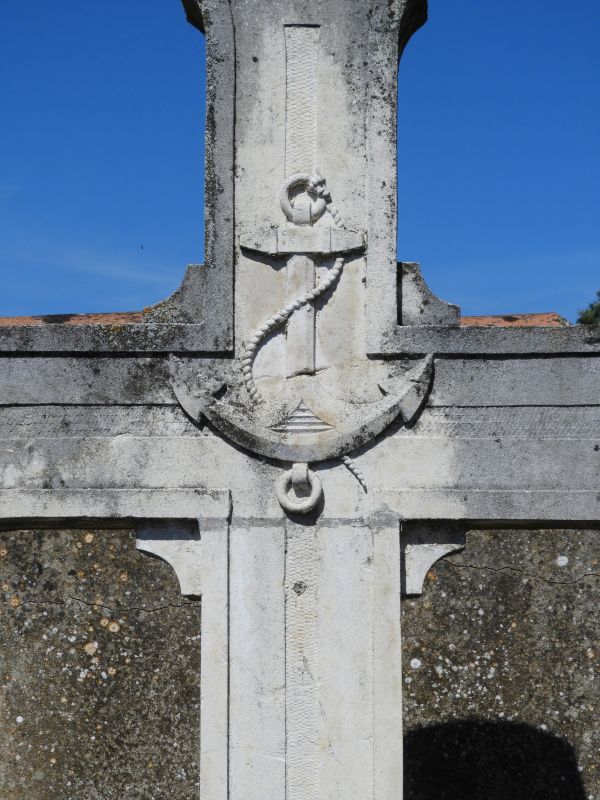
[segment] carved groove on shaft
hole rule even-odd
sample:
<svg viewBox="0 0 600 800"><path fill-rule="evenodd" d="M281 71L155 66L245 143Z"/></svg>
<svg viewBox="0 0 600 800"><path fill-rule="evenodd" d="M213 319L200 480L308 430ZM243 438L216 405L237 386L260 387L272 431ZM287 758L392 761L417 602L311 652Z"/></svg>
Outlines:
<svg viewBox="0 0 600 800"><path fill-rule="evenodd" d="M318 565L317 542L317 529L313 526L291 525L287 528L286 567L286 759L287 768L286 800L318 800L318 737L319 715L317 661L317 615L318 609L317 586Z"/></svg>

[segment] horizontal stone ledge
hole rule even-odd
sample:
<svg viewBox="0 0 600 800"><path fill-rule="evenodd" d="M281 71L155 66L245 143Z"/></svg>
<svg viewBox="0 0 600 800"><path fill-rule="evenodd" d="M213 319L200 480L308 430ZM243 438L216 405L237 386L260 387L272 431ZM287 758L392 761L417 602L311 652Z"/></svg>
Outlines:
<svg viewBox="0 0 600 800"><path fill-rule="evenodd" d="M16 354L0 356L0 406L63 405L175 405L177 401L169 384L168 357L143 354L121 354L117 357L88 354L77 355L57 353L49 356ZM556 355L551 357L516 357L496 359L486 356L474 357L437 358L435 364L435 375L429 405L438 407L459 406L479 407L500 406L600 406L600 357ZM208 376L218 363L218 358L204 355L196 360L194 356L181 356L190 368L202 366Z"/></svg>
<svg viewBox="0 0 600 800"><path fill-rule="evenodd" d="M0 326L0 353L157 353L175 352L182 353L228 353L227 344L218 336L212 335L204 324L162 323L143 323L72 325L51 323L44 325L18 325Z"/></svg>
<svg viewBox="0 0 600 800"><path fill-rule="evenodd" d="M444 520L467 521L471 524L484 525L492 522L508 526L514 523L527 522L534 524L548 523L552 527L581 523L600 523L600 486L598 490L579 490L549 489L545 490L443 489L432 489L382 490L374 492L374 507L396 514L403 520Z"/></svg>
<svg viewBox="0 0 600 800"><path fill-rule="evenodd" d="M2 394L0 390L0 448L2 439L27 440L38 437L66 440L88 437L179 437L213 439L218 437L206 426L200 426L192 422L173 401L171 405L75 405L2 405ZM589 407L573 406L489 406L427 407L411 427L399 427L393 434L395 440L423 437L438 439L552 439L577 438L589 441L600 438L600 380L598 386L599 405ZM3 375L0 370L0 389Z"/></svg>
<svg viewBox="0 0 600 800"><path fill-rule="evenodd" d="M226 342L211 334L204 324L162 323L130 323L75 325L50 323L42 325L0 325L0 353L49 353L139 353L160 354L169 352L207 354L230 353ZM393 356L433 353L443 355L503 355L574 354L600 353L600 326L540 327L494 327L398 326L372 355Z"/></svg>
<svg viewBox="0 0 600 800"><path fill-rule="evenodd" d="M189 489L170 489L164 490L141 488L113 489L0 489L0 520L37 519L104 519L108 520L123 519L228 519L231 508L230 493L226 490Z"/></svg>
<svg viewBox="0 0 600 800"><path fill-rule="evenodd" d="M519 356L494 359L488 356L474 357L437 358L435 362L435 377L429 404L433 406L468 406L473 407L496 406L595 406L600 404L600 358L593 356L584 356L557 354L550 356L546 353L546 357L532 356L526 358Z"/></svg>
<svg viewBox="0 0 600 800"><path fill-rule="evenodd" d="M536 327L489 327L397 326L374 355L428 354L445 355L502 355L579 354L600 353L600 326Z"/></svg>

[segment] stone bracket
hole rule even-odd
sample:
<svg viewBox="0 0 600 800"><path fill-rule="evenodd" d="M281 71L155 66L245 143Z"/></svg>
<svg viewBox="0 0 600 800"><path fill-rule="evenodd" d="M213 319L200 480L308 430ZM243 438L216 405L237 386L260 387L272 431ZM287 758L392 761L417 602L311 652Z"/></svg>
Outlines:
<svg viewBox="0 0 600 800"><path fill-rule="evenodd" d="M418 263L399 263L398 268L398 278L399 282L398 301L399 306L398 311L399 321L402 326L427 326L431 325L458 326L460 322L460 310L458 306L444 301L433 294L423 277Z"/></svg>
<svg viewBox="0 0 600 800"><path fill-rule="evenodd" d="M137 537L136 545L139 550L158 556L171 565L177 575L183 596L199 596L202 592L201 552L202 536L208 539L210 545L206 561L210 562L215 534L219 537L228 527L231 510L231 496L229 490L136 488L128 489L23 489L0 489L0 520L141 520L141 525Z"/></svg>
<svg viewBox="0 0 600 800"><path fill-rule="evenodd" d="M403 522L401 526L401 543L402 557L401 578L402 592L403 596L418 596L422 594L425 577L435 563L446 556L460 551L465 547L466 539L466 528L464 524L459 522Z"/></svg>
<svg viewBox="0 0 600 800"><path fill-rule="evenodd" d="M171 566L179 581L182 596L199 597L202 593L202 547L201 534L196 526L192 527L182 524L162 524L158 523L145 526L138 531L136 542L137 549L145 553L153 555L163 560Z"/></svg>

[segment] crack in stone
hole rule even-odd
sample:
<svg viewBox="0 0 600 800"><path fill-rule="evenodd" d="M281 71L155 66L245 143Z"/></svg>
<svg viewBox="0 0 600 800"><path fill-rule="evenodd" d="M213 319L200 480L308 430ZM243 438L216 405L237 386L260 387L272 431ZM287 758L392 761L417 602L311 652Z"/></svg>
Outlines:
<svg viewBox="0 0 600 800"><path fill-rule="evenodd" d="M112 607L101 603L95 603L68 594L68 599L73 601L92 608L102 609L108 611L122 613L133 612L140 611L138 612L154 613L169 609L180 609L188 607L197 608L201 607L199 601L186 602L179 604L170 603L161 606L153 607L123 606ZM23 604L37 605L42 606L63 606L67 605L67 601L62 601L24 600Z"/></svg>
<svg viewBox="0 0 600 800"><path fill-rule="evenodd" d="M542 582L552 586L560 585L565 586L573 586L583 582L589 578L600 578L600 573L586 573L572 581L557 581L544 578L540 576L515 567L508 566L500 567L493 567L485 565L467 564L458 564L445 558L443 562L456 569L467 569L496 572L496 573L508 571L523 575L528 578Z"/></svg>

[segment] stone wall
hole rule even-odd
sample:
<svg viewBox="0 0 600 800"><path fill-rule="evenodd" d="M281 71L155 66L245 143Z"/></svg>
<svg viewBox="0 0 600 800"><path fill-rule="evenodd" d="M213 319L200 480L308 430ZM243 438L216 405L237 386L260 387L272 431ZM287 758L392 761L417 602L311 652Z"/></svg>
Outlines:
<svg viewBox="0 0 600 800"><path fill-rule="evenodd" d="M182 599L174 572L163 562L136 552L133 531L10 531L0 535L1 616L0 621L0 725L4 735L0 738L0 797L4 800L125 800L197 800L200 625L200 603Z"/></svg>
<svg viewBox="0 0 600 800"><path fill-rule="evenodd" d="M133 531L37 530L0 533L0 798L12 800L197 800L200 603L182 599L174 573L162 562L136 552ZM423 596L403 603L407 800L535 800L600 798L600 731L597 722L600 699L600 619L595 612L600 598L600 530L554 531L470 531L465 552L442 561L429 574Z"/></svg>
<svg viewBox="0 0 600 800"><path fill-rule="evenodd" d="M581 800L600 797L600 616L596 613L600 599L600 531L471 531L464 552L441 562L429 573L423 597L403 602L406 751L406 778L410 800L439 800L443 798L509 800Z"/></svg>

